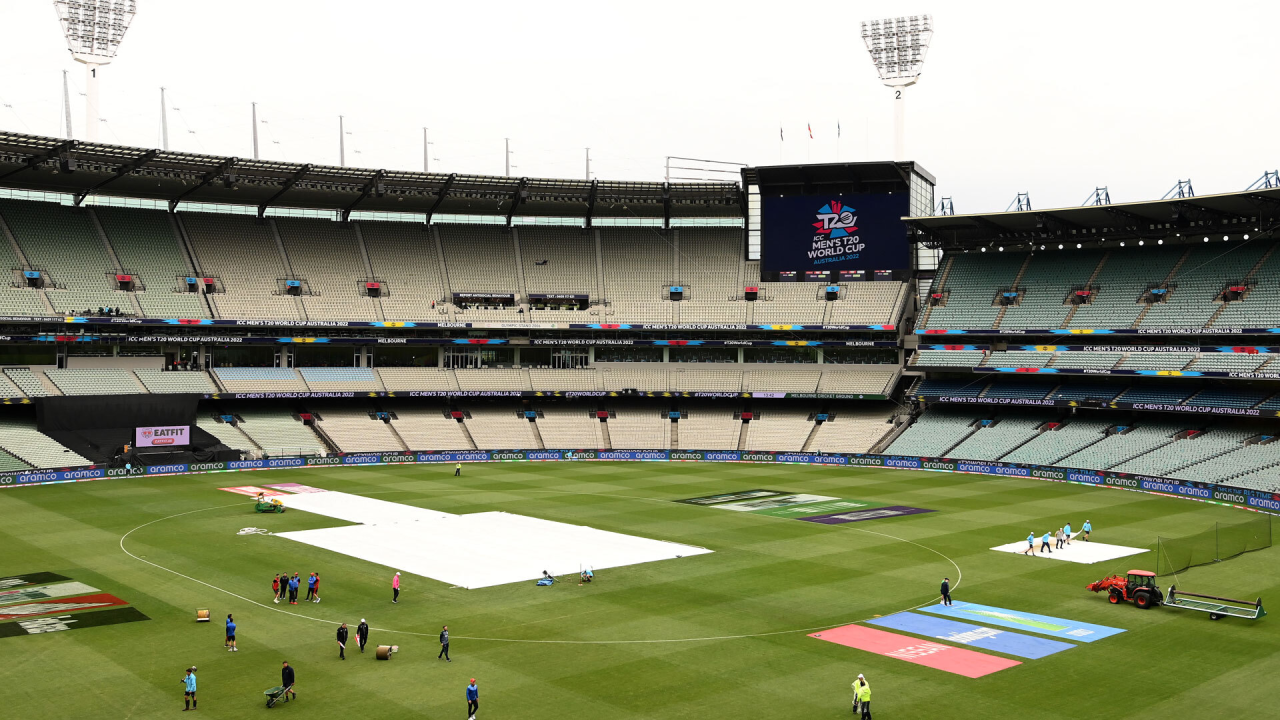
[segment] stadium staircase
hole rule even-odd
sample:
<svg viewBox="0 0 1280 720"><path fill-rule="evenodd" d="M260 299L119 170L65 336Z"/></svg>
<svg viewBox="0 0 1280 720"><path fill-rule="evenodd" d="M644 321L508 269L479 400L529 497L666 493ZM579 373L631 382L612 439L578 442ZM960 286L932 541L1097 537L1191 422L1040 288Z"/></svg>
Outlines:
<svg viewBox="0 0 1280 720"><path fill-rule="evenodd" d="M822 426L815 421L806 438L801 448L801 452L809 452L811 448L818 436L821 427Z"/></svg>
<svg viewBox="0 0 1280 720"><path fill-rule="evenodd" d="M1087 290L1094 290L1093 285L1110 257L1112 252L1111 250L1106 250L1091 274L1086 281L1082 289ZM1058 327L1061 329L1069 328L1072 321L1081 306L1073 304L1062 323Z"/></svg>
<svg viewBox="0 0 1280 720"><path fill-rule="evenodd" d="M465 416L457 419L458 425L461 432L467 442L470 449L479 449L468 427L467 426Z"/></svg>
<svg viewBox="0 0 1280 720"><path fill-rule="evenodd" d="M350 223L353 232L367 277L372 280L376 276L373 270L366 244L364 240L362 231L358 223ZM376 317L378 321L385 321L386 319L380 296L377 298L371 298Z"/></svg>
<svg viewBox="0 0 1280 720"><path fill-rule="evenodd" d="M321 426L320 422L318 421L312 424L304 426L310 429L312 433L316 436L330 453L342 453L343 451L340 447ZM317 416L316 420L320 420Z"/></svg>
<svg viewBox="0 0 1280 720"><path fill-rule="evenodd" d="M737 450L742 451L748 449L749 426L749 422L741 422L740 424L739 437L736 448Z"/></svg>
<svg viewBox="0 0 1280 720"><path fill-rule="evenodd" d="M103 245L106 253L117 273L125 273L124 268L97 215L91 208L86 208L85 212ZM146 317L146 314L140 304L135 292L127 292L132 314L138 317Z"/></svg>
<svg viewBox="0 0 1280 720"><path fill-rule="evenodd" d="M208 277L199 263L198 257L194 251L181 216L176 212L167 214L170 224L182 250L183 254L197 277ZM210 318L220 317L216 314L212 301L206 293L200 291L198 295Z"/></svg>
<svg viewBox="0 0 1280 720"><path fill-rule="evenodd" d="M538 449L546 449L546 446L536 420L529 422L530 431Z"/></svg>
<svg viewBox="0 0 1280 720"><path fill-rule="evenodd" d="M602 439L602 449L612 449L613 447L607 420L602 422L600 422L600 427Z"/></svg>
<svg viewBox="0 0 1280 720"><path fill-rule="evenodd" d="M670 449L679 449L679 422L670 422Z"/></svg>
<svg viewBox="0 0 1280 720"><path fill-rule="evenodd" d="M948 256L944 267L941 273L937 278L930 286L930 292L943 293L947 279L955 260L954 256ZM931 304L927 304L923 315L919 317L917 322L916 327L922 329L927 327L929 318L932 312L934 306Z"/></svg>
<svg viewBox="0 0 1280 720"><path fill-rule="evenodd" d="M1163 280L1157 287L1168 288L1170 283L1191 254L1193 248L1189 246L1172 268ZM1147 304L1140 312L1130 327L1133 328L1138 328L1151 309L1154 304Z"/></svg>
<svg viewBox="0 0 1280 720"><path fill-rule="evenodd" d="M1257 274L1263 266L1269 259L1275 251L1277 246L1273 243L1245 275L1241 282L1244 285L1248 288L1237 302L1244 302L1251 292ZM1208 327L1212 327L1216 321L1226 310L1231 303L1223 301L1204 326Z"/></svg>
<svg viewBox="0 0 1280 720"><path fill-rule="evenodd" d="M1019 290L1020 284L1034 256L1034 252L1026 256L1008 290L1016 292L1020 292ZM997 329L1000 327L1009 309L1010 305L1003 305L992 324L992 328Z"/></svg>

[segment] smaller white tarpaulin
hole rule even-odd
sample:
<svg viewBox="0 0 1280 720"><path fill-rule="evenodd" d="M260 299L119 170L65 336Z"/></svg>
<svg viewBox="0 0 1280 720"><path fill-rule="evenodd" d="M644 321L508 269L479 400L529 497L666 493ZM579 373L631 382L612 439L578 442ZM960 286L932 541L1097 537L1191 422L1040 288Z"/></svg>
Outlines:
<svg viewBox="0 0 1280 720"><path fill-rule="evenodd" d="M1037 557L1084 564L1092 564L1149 552L1148 549L1130 547L1080 540L1076 532L1071 543L1060 549L1055 548L1056 541L1051 538L1050 545L1052 553L1047 550L1035 553ZM991 550L1008 553L1023 554L1027 547L1026 539L1017 542L991 548ZM1041 536L1037 534L1034 546L1036 551L1041 547Z"/></svg>

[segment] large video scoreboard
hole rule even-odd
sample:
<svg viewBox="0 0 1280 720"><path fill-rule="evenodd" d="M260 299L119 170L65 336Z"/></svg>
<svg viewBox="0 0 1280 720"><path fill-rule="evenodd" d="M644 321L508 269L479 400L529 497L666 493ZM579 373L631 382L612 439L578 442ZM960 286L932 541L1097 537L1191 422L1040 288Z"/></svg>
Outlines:
<svg viewBox="0 0 1280 720"><path fill-rule="evenodd" d="M826 277L830 279L864 277L868 279L911 269L911 244L902 217L932 214L934 178L913 163L882 162L749 168L743 175L749 192L758 191L759 215L749 219L749 231L758 231L761 271L766 279Z"/></svg>

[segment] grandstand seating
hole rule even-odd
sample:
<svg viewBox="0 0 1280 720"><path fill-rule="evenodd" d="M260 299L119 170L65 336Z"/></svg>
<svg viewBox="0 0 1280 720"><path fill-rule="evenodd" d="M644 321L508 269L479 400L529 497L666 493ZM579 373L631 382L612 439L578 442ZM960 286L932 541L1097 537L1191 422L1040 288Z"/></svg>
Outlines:
<svg viewBox="0 0 1280 720"><path fill-rule="evenodd" d="M1026 351L1017 351L1012 350L991 352L985 364L992 367L1043 367L1053 359L1053 354L1048 352Z"/></svg>
<svg viewBox="0 0 1280 720"><path fill-rule="evenodd" d="M1185 248L1156 248L1112 250L1091 286L1094 292L1091 302L1078 307L1068 326L1072 328L1126 328L1132 326L1146 306L1139 301L1148 288L1163 282L1184 255ZM1081 283L1088 278L1080 278Z"/></svg>
<svg viewBox="0 0 1280 720"><path fill-rule="evenodd" d="M45 306L41 296L43 291L25 288L26 282L21 273L21 269L28 269L21 262L7 236L6 226L0 205L0 273L8 273L0 276L0 314L14 316L48 315L50 312Z"/></svg>
<svg viewBox="0 0 1280 720"><path fill-rule="evenodd" d="M217 276L226 292L208 295L220 318L239 319L274 318L300 320L299 305L294 298L283 294L278 283L289 275L277 246L273 225L267 223L259 224L253 216L206 213L181 213L178 217L188 236L203 276Z"/></svg>
<svg viewBox="0 0 1280 720"><path fill-rule="evenodd" d="M118 271L109 255L92 217L86 209L69 207L56 204L4 199L0 204L0 212L31 267L46 272L55 289L48 289L45 293L56 310L69 314L83 314L86 309L104 307L120 307L124 314L134 314L127 292L116 291L107 279Z"/></svg>
<svg viewBox="0 0 1280 720"><path fill-rule="evenodd" d="M1043 413L1023 414L1014 411L999 413L989 425L978 424L974 432L948 453L952 457L975 460L997 460L1036 437L1038 428L1044 424Z"/></svg>
<svg viewBox="0 0 1280 720"><path fill-rule="evenodd" d="M1076 419L1072 418L1065 421L1055 429L1040 432L1029 441L1000 458L1003 462L1054 465L1065 458L1104 438L1106 429L1116 424L1111 420Z"/></svg>
<svg viewBox="0 0 1280 720"><path fill-rule="evenodd" d="M27 397L40 397L59 394L59 392L52 391L43 384L31 368L7 368L3 371L13 385L17 386Z"/></svg>
<svg viewBox="0 0 1280 720"><path fill-rule="evenodd" d="M1160 448L1158 452L1148 453L1110 468L1118 472L1138 472L1161 476L1167 476L1178 470L1240 448L1244 440L1257 433L1250 430L1229 426L1209 428L1188 438L1178 439Z"/></svg>
<svg viewBox="0 0 1280 720"><path fill-rule="evenodd" d="M661 449L670 447L670 421L666 413L648 403L631 403L623 401L610 401L609 408L615 414L607 421L607 428L610 438L610 446L614 449Z"/></svg>
<svg viewBox="0 0 1280 720"><path fill-rule="evenodd" d="M891 391L901 369L896 365L866 365L862 366L847 365L843 366L824 366L816 391L823 393L866 394L886 394Z"/></svg>
<svg viewBox="0 0 1280 720"><path fill-rule="evenodd" d="M134 369L134 373L150 393L216 393L217 389L205 373L196 371L165 371L158 369Z"/></svg>
<svg viewBox="0 0 1280 720"><path fill-rule="evenodd" d="M1072 306L1065 303L1073 290L1081 289L1104 256L1104 251L1061 251L1052 250L1034 253L1018 284L1023 290L1017 304L1009 307L998 325L1003 329L1048 329L1061 327Z"/></svg>
<svg viewBox="0 0 1280 720"><path fill-rule="evenodd" d="M19 471L29 469L33 466L7 452L0 450L0 472Z"/></svg>
<svg viewBox="0 0 1280 720"><path fill-rule="evenodd" d="M234 449L253 452L257 449L251 440L235 426L218 420L206 413L197 416L196 425L201 429L216 437L222 444Z"/></svg>
<svg viewBox="0 0 1280 720"><path fill-rule="evenodd" d="M309 389L302 378L295 370L288 368L266 368L232 367L230 368L218 368L213 370L222 386L229 392L305 392Z"/></svg>
<svg viewBox="0 0 1280 720"><path fill-rule="evenodd" d="M1199 328L1205 326L1221 306L1215 299L1228 283L1243 283L1247 275L1269 246L1255 243L1244 243L1228 246L1209 244L1193 246L1171 281L1171 289L1165 302L1153 304L1141 323L1143 327L1166 326Z"/></svg>
<svg viewBox="0 0 1280 720"><path fill-rule="evenodd" d="M460 423L447 415L447 408L442 404L430 404L384 403L384 409L395 413L396 418L392 420L393 425L410 449L415 451L436 450L457 450L474 449L474 445L469 441Z"/></svg>
<svg viewBox="0 0 1280 720"><path fill-rule="evenodd" d="M743 373L743 391L808 393L816 391L818 382L822 375L821 366L797 367L788 368L784 371L776 371L771 368L761 368L757 367L746 369Z"/></svg>
<svg viewBox="0 0 1280 720"><path fill-rule="evenodd" d="M944 262L945 281L933 291L946 293L946 305L929 308L926 327L972 329L992 327L1000 311L993 303L998 293L1009 290L1028 255L1017 253L962 253L948 255Z"/></svg>
<svg viewBox="0 0 1280 720"><path fill-rule="evenodd" d="M372 408L364 406L313 405L309 409L321 418L316 424L343 452L398 452L406 449L388 423L370 416Z"/></svg>
<svg viewBox="0 0 1280 720"><path fill-rule="evenodd" d="M598 299L595 234L579 228L559 227L525 226L517 231L526 286L528 293L589 295Z"/></svg>
<svg viewBox="0 0 1280 720"><path fill-rule="evenodd" d="M908 283L880 281L882 282L864 282L842 283L839 300L828 303L829 314L824 324L841 325L870 325L895 324L900 315L908 293Z"/></svg>
<svg viewBox="0 0 1280 720"><path fill-rule="evenodd" d="M456 391L460 389L451 370L434 368L404 367L402 368L381 368L376 370L378 376L388 391Z"/></svg>
<svg viewBox="0 0 1280 720"><path fill-rule="evenodd" d="M66 395L96 395L144 393L148 391L130 370L109 368L99 369L48 369L43 373L51 381Z"/></svg>
<svg viewBox="0 0 1280 720"><path fill-rule="evenodd" d="M208 318L210 313L200 294L181 291L186 289L180 279L195 275L175 232L171 219L163 213L138 209L100 206L93 209L123 270L135 275L135 288L140 281L145 290L133 293L146 316L165 318Z"/></svg>
<svg viewBox="0 0 1280 720"><path fill-rule="evenodd" d="M471 417L464 422L478 449L538 449L539 445L533 433L532 424L517 407L514 403L478 403L465 405L463 410L469 412Z"/></svg>
<svg viewBox="0 0 1280 720"><path fill-rule="evenodd" d="M20 388L10 380L6 374L0 372L0 398L24 397L24 394Z"/></svg>
<svg viewBox="0 0 1280 720"><path fill-rule="evenodd" d="M767 409L755 411L753 419L746 426L746 449L751 450L786 451L801 451L815 425L810 416L812 414L806 406L773 405Z"/></svg>
<svg viewBox="0 0 1280 720"><path fill-rule="evenodd" d="M1263 328L1280 327L1280 253L1275 252L1272 244L1272 251L1249 278L1249 283L1253 286L1241 302L1228 303L1221 313L1213 322L1213 327L1258 327Z"/></svg>
<svg viewBox="0 0 1280 720"><path fill-rule="evenodd" d="M1056 353L1051 366L1058 368L1081 369L1112 369L1122 358L1124 353L1116 352L1066 351Z"/></svg>
<svg viewBox="0 0 1280 720"><path fill-rule="evenodd" d="M985 392L985 397L1006 398L1044 399L1056 387L1056 383L1052 381L1020 380L1009 380L993 383Z"/></svg>
<svg viewBox="0 0 1280 720"><path fill-rule="evenodd" d="M372 368L343 367L341 368L301 368L297 370L311 391L341 391L374 392L385 389Z"/></svg>
<svg viewBox="0 0 1280 720"><path fill-rule="evenodd" d="M737 447L743 422L734 415L740 410L738 405L719 402L682 404L681 409L683 416L678 422L676 446L680 449L733 449Z"/></svg>
<svg viewBox="0 0 1280 720"><path fill-rule="evenodd" d="M440 275L440 260L433 233L423 225L409 223L361 221L355 224L364 242L374 276L388 285L379 301L386 321L424 320L441 321L440 315L448 310L444 304L448 299L445 287Z"/></svg>
<svg viewBox="0 0 1280 720"><path fill-rule="evenodd" d="M870 403L866 405L850 405L834 407L831 412L832 418L818 426L807 449L816 452L847 453L867 453L894 428L890 421L894 406L877 403Z"/></svg>
<svg viewBox="0 0 1280 720"><path fill-rule="evenodd" d="M239 426L263 451L271 455L318 454L325 452L324 444L311 429L278 407L265 406L249 409L241 409L236 413L245 420Z"/></svg>
<svg viewBox="0 0 1280 720"><path fill-rule="evenodd" d="M1182 370L1196 358L1196 353L1160 352L1132 352L1127 354L1118 367L1130 370Z"/></svg>
<svg viewBox="0 0 1280 720"><path fill-rule="evenodd" d="M603 439L599 421L595 416L594 410L586 405L554 403L536 408L543 414L536 422L545 447L567 449L590 449L603 447Z"/></svg>
<svg viewBox="0 0 1280 720"><path fill-rule="evenodd" d="M32 423L10 418L0 418L0 449L34 468L53 468L93 464L89 460L66 448L48 436L38 431Z"/></svg>
<svg viewBox="0 0 1280 720"><path fill-rule="evenodd" d="M1125 433L1114 433L1097 442L1061 459L1059 464L1063 466L1102 470L1110 469L1135 458L1172 443L1174 434L1189 428L1183 424L1153 420L1133 423L1133 429Z"/></svg>
<svg viewBox="0 0 1280 720"><path fill-rule="evenodd" d="M969 368L982 364L986 357L986 351L978 350L955 351L943 350L918 350L913 358L911 364L926 367L960 367Z"/></svg>
<svg viewBox="0 0 1280 720"><path fill-rule="evenodd" d="M885 451L886 454L932 457L943 456L951 448L957 445L975 431L978 415L971 410L931 407L914 423L895 439Z"/></svg>
<svg viewBox="0 0 1280 720"><path fill-rule="evenodd" d="M286 218L272 219L278 233L294 277L305 280L312 294L300 297L308 320L355 320L372 321L378 319L375 300L360 292L362 284L368 277L358 239L353 227L325 220Z"/></svg>
<svg viewBox="0 0 1280 720"><path fill-rule="evenodd" d="M1268 354L1249 354L1239 353L1210 352L1201 353L1188 369L1196 371L1231 372L1254 372L1262 365L1270 360L1272 356Z"/></svg>

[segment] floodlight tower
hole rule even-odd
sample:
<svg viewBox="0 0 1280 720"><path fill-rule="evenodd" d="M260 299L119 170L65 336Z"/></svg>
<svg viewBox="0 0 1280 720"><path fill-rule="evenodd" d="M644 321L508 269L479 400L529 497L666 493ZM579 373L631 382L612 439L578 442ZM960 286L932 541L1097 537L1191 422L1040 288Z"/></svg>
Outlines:
<svg viewBox="0 0 1280 720"><path fill-rule="evenodd" d="M86 65L87 74L86 89L86 138L92 142L97 140L99 120L99 98L97 70L114 59L124 35L136 13L136 0L53 0L72 58Z"/></svg>
<svg viewBox="0 0 1280 720"><path fill-rule="evenodd" d="M904 89L918 82L933 33L932 19L930 15L911 16L861 22L862 36L881 80L884 85L894 89L894 113L895 133L894 160L905 160L905 108Z"/></svg>

